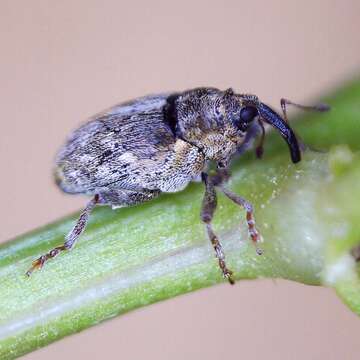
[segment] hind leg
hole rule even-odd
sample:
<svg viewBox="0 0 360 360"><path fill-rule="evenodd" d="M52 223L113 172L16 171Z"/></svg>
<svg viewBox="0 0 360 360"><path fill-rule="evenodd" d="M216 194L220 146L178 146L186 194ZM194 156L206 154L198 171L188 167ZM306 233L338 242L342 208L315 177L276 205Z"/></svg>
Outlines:
<svg viewBox="0 0 360 360"><path fill-rule="evenodd" d="M75 225L68 235L66 236L64 244L60 246L54 248L47 253L41 256L32 263L32 267L26 272L26 276L30 276L35 269L41 269L45 263L51 258L55 257L61 252L65 250L69 250L75 243L77 239L85 229L89 217L91 212L99 200L99 196L95 195L93 199L89 202L85 208L81 213L80 216Z"/></svg>
<svg viewBox="0 0 360 360"><path fill-rule="evenodd" d="M145 190L137 191L118 190L116 191L110 191L98 194L90 201L80 215L75 225L65 238L64 244L54 248L47 253L41 256L33 262L31 268L25 273L29 277L35 269L41 269L48 260L57 256L60 252L71 249L85 229L90 215L93 209L97 204L102 205L109 205L114 207L121 207L134 205L153 199L159 195L160 191Z"/></svg>

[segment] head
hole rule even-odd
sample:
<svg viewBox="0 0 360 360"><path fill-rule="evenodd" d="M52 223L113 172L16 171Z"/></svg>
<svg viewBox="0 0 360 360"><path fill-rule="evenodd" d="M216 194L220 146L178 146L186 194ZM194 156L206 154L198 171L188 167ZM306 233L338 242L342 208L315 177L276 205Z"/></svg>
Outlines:
<svg viewBox="0 0 360 360"><path fill-rule="evenodd" d="M207 158L217 161L229 160L229 158L245 140L248 131L254 123L262 121L271 125L276 129L288 144L292 161L295 163L299 162L301 158L299 145L294 133L282 117L269 107L263 103L254 95L240 94L236 94L230 89L223 91L212 88L197 88L177 95L173 98L175 111L173 114L176 119L176 134L180 137L202 149Z"/></svg>
<svg viewBox="0 0 360 360"><path fill-rule="evenodd" d="M282 117L267 105L259 101L257 97L253 95L234 94L232 90L230 89L225 91L224 98L224 104L226 108L226 113L228 117L234 124L238 128L245 133L254 121L263 121L269 124L277 130L284 139L288 145L293 163L298 163L301 159L300 147L294 133L292 130Z"/></svg>

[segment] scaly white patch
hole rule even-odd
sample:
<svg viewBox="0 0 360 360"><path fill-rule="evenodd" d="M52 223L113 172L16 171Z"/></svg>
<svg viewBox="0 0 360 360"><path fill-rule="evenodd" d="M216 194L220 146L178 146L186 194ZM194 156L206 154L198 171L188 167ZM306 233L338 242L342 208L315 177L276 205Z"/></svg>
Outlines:
<svg viewBox="0 0 360 360"><path fill-rule="evenodd" d="M340 280L350 276L355 269L355 262L353 258L350 254L345 254L336 261L326 266L325 271L325 275L324 280L326 284L332 286L336 284Z"/></svg>

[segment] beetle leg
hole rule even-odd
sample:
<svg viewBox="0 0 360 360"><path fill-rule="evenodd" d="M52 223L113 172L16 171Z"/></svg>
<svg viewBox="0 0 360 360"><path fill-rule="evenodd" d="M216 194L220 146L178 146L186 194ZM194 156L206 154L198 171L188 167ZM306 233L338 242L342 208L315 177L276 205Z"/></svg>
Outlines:
<svg viewBox="0 0 360 360"><path fill-rule="evenodd" d="M259 159L261 159L263 155L264 151L265 134L265 130L263 122L260 120L258 121L261 131L261 136L259 141L257 145L255 150L256 156Z"/></svg>
<svg viewBox="0 0 360 360"><path fill-rule="evenodd" d="M214 213L216 209L217 203L217 198L215 188L211 178L207 174L203 173L202 178L205 185L205 192L202 204L201 216L201 220L206 224L206 228L208 236L214 248L216 256L219 262L219 266L222 271L224 278L228 279L230 284L234 284L234 281L232 277L232 272L227 267L225 261L225 256L223 251L222 246L218 238L214 232L211 224Z"/></svg>
<svg viewBox="0 0 360 360"><path fill-rule="evenodd" d="M245 135L244 141L242 143L238 148L236 154L239 155L243 154L243 153L251 148L256 138L260 133L261 129L260 125L260 121L256 121L258 122L253 122L250 126Z"/></svg>
<svg viewBox="0 0 360 360"><path fill-rule="evenodd" d="M261 239L261 238L260 234L256 228L255 223L255 222L252 204L240 196L228 190L228 189L221 185L220 188L225 195L231 200L238 205L242 206L246 211L246 217L248 228L249 234L256 247L256 251L258 255L262 255L263 251L258 245Z"/></svg>
<svg viewBox="0 0 360 360"><path fill-rule="evenodd" d="M287 115L287 105L291 105L298 108L302 110L309 111L323 112L328 111L331 109L328 105L321 103L317 105L313 106L308 106L295 103L287 99L283 98L281 98L280 103L284 117L285 122L289 124L289 121ZM301 151L305 151L307 147L298 134L296 134L297 140L298 140Z"/></svg>
<svg viewBox="0 0 360 360"><path fill-rule="evenodd" d="M317 105L313 106L307 106L295 103L287 99L283 98L282 97L280 101L281 107L284 115L284 119L288 124L287 111L287 105L292 105L300 109L307 111L313 111L322 112L329 111L330 107L326 104L321 103Z"/></svg>
<svg viewBox="0 0 360 360"><path fill-rule="evenodd" d="M354 258L356 262L360 262L360 245L359 245L355 246L355 247L351 249L351 254Z"/></svg>
<svg viewBox="0 0 360 360"><path fill-rule="evenodd" d="M99 196L95 194L95 197L89 202L85 208L81 213L79 218L73 228L66 237L63 245L54 248L47 253L41 256L32 263L32 267L26 272L26 276L30 276L34 270L42 268L45 263L50 259L55 257L61 252L66 250L70 250L74 245L79 236L81 235L84 230L86 226L91 212L99 200Z"/></svg>
<svg viewBox="0 0 360 360"><path fill-rule="evenodd" d="M256 157L260 159L262 156L264 151L263 146L264 148L265 136L265 130L264 125L261 119L257 121L252 123L252 124L247 131L243 142L238 148L236 154L240 155L249 149L253 144L256 137L260 134L260 138L258 142L257 143L255 150Z"/></svg>

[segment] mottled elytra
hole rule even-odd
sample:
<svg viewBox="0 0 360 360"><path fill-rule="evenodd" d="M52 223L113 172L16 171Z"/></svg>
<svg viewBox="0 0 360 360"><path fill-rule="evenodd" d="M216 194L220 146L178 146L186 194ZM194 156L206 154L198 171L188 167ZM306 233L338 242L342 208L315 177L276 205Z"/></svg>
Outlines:
<svg viewBox="0 0 360 360"><path fill-rule="evenodd" d="M303 109L322 111L328 110L326 104L310 107L295 104L285 99L280 100L284 118L253 95L245 94L237 94L231 89L224 91L213 88L197 88L183 92L146 96L114 106L91 119L72 133L56 157L55 177L57 185L66 193L91 195L93 197L82 212L74 227L66 237L64 244L53 249L33 262L32 266L26 274L30 276L36 268L42 268L46 261L65 250L71 249L85 228L92 209L97 205L108 205L114 208L135 205L153 199L163 192L175 192L183 190L189 182L201 180L206 188L202 204L201 219L205 225L208 236L214 248L222 274L233 285L232 271L227 267L222 246L212 227L212 220L217 204L217 191L223 192L227 197L245 210L249 234L256 247L257 253L261 255L262 251L258 246L260 235L255 225L252 205L243 198L235 194L226 188L225 184L230 175L229 170L230 159L248 148L260 133L260 144L255 152L261 157L264 138L264 123L269 124L279 131L289 147L292 163L301 161L301 155L299 143L287 120L286 105L291 104ZM207 164L211 161L217 164L217 172L211 175L206 172Z"/></svg>

